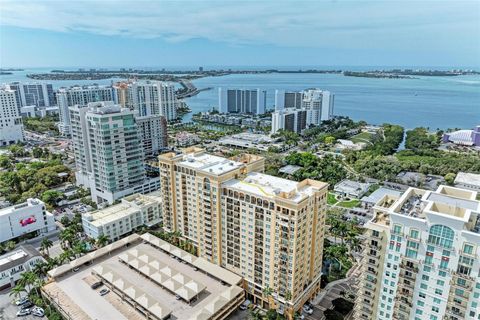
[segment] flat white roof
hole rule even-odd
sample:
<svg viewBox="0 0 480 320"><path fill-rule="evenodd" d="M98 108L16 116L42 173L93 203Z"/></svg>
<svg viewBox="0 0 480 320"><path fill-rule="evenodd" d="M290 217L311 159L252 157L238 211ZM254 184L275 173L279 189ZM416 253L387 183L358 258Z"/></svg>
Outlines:
<svg viewBox="0 0 480 320"><path fill-rule="evenodd" d="M462 172L458 172L458 173L455 179L455 183L471 185L480 187L480 174L468 173Z"/></svg>
<svg viewBox="0 0 480 320"><path fill-rule="evenodd" d="M39 201L41 200L28 198L26 202L22 203L12 206L1 209L0 210L0 216L3 215L7 215L11 214L17 210L24 208L38 206L43 204L43 202Z"/></svg>
<svg viewBox="0 0 480 320"><path fill-rule="evenodd" d="M121 203L116 205L100 210L90 213L84 213L83 217L93 225L97 227L126 217L139 211L139 209L123 203Z"/></svg>
<svg viewBox="0 0 480 320"><path fill-rule="evenodd" d="M231 160L221 157L204 153L198 154L191 153L183 155L183 160L176 164L182 166L189 168L202 171L213 174L218 175L225 173L243 166L243 163Z"/></svg>
<svg viewBox="0 0 480 320"><path fill-rule="evenodd" d="M273 198L277 196L282 192L294 194L288 200L299 202L306 196L313 195L314 187L308 185L298 189L299 182L272 176L266 174L255 172L250 172L243 180L233 179L222 184L227 187L259 195L259 196Z"/></svg>

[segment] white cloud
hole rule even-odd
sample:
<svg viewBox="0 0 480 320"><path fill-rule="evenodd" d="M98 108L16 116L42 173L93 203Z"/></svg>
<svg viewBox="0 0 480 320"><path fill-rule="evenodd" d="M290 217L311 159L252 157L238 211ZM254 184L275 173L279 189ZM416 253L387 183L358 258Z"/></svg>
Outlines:
<svg viewBox="0 0 480 320"><path fill-rule="evenodd" d="M370 47L381 47L384 41L389 42L391 47L417 44L428 38L434 39L440 33L456 30L460 32L465 32L464 36L478 39L480 2L408 2L381 1L371 2L320 1L214 1L108 1L38 1L0 0L0 24L28 28L41 29L59 32L86 32L94 34L140 38L161 38L175 43L197 38L237 45L248 44L268 44L282 46L321 47L332 45L342 48L369 46Z"/></svg>

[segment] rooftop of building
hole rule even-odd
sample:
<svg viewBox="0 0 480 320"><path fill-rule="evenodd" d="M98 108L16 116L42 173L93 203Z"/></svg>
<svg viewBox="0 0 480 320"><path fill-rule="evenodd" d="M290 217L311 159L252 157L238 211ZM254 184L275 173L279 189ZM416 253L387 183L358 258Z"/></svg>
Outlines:
<svg viewBox="0 0 480 320"><path fill-rule="evenodd" d="M49 275L52 280L42 288L50 296L58 295L70 301L62 305L71 314L81 311L87 319L144 319L144 317L129 304L120 299L120 295L124 295L160 318L185 319L199 320L212 318L229 308L235 309L238 304L230 305L235 301L241 302L244 290L238 286L242 278L229 271L211 263L204 259L192 255L148 233L141 236L134 234L50 271ZM105 284L116 289L101 298L97 291L105 288ZM105 283L95 291L89 287L92 283L101 279ZM81 268L76 272L71 271L76 267ZM182 298L177 300L176 295Z"/></svg>
<svg viewBox="0 0 480 320"><path fill-rule="evenodd" d="M416 188L409 188L390 208L390 213L405 215L413 218L426 219L428 214L433 214L445 216L453 219L462 221L467 224L471 231L479 232L480 230L480 201L475 200L477 193L473 191L442 185L435 191L429 191Z"/></svg>
<svg viewBox="0 0 480 320"><path fill-rule="evenodd" d="M24 263L30 259L37 256L42 256L32 245L25 244L19 246L15 249L0 256L0 272L11 269L12 267L17 266Z"/></svg>
<svg viewBox="0 0 480 320"><path fill-rule="evenodd" d="M334 186L334 190L338 192L351 193L363 193L367 191L371 184L369 183L364 183L356 181L345 179L338 183Z"/></svg>
<svg viewBox="0 0 480 320"><path fill-rule="evenodd" d="M398 199L401 195L402 193L399 191L383 187L380 187L369 195L370 196L364 196L361 200L368 203L379 204L379 201L387 195L389 195L393 197L389 199L392 199L394 197ZM390 200L387 198L384 199L387 201L382 202L381 205L385 205L385 202L390 202L386 200Z"/></svg>
<svg viewBox="0 0 480 320"><path fill-rule="evenodd" d="M22 208L45 205L42 201L34 198L30 198L26 200L28 201L19 204L0 209L0 216L3 215L7 215L11 214L17 210Z"/></svg>
<svg viewBox="0 0 480 320"><path fill-rule="evenodd" d="M458 172L458 173L455 179L455 183L458 184L463 184L472 185L480 187L480 174L468 173L462 172Z"/></svg>
<svg viewBox="0 0 480 320"><path fill-rule="evenodd" d="M244 179L232 179L223 183L223 186L257 195L262 197L273 198L277 197L287 199L297 203L310 196L317 190L327 186L327 184L322 182L311 180L306 180L299 182L294 181L256 172L252 172L247 174Z"/></svg>
<svg viewBox="0 0 480 320"><path fill-rule="evenodd" d="M118 204L99 210L92 212L85 213L81 216L91 224L97 227L106 224L122 219L137 212L139 212L140 208L148 206L160 201L160 198L154 194L151 195L149 194L144 195L140 194L133 194L122 199L122 202Z"/></svg>

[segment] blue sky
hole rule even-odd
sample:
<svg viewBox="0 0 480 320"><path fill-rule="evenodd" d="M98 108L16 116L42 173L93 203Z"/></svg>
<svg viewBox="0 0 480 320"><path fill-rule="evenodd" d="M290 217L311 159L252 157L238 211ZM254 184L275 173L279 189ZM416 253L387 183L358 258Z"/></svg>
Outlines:
<svg viewBox="0 0 480 320"><path fill-rule="evenodd" d="M480 67L480 1L392 1L388 0L378 1L181 1L45 1L0 0L0 67L70 67L87 66L96 67L119 66L139 67L204 66L336 66L427 66Z"/></svg>

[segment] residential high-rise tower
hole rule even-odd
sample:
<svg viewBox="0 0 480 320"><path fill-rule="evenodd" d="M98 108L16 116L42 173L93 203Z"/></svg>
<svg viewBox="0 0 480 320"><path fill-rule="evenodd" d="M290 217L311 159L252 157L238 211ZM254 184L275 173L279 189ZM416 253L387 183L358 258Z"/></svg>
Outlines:
<svg viewBox="0 0 480 320"><path fill-rule="evenodd" d="M15 91L7 88L0 88L0 146L4 146L24 141L24 136L22 119L16 98Z"/></svg>

